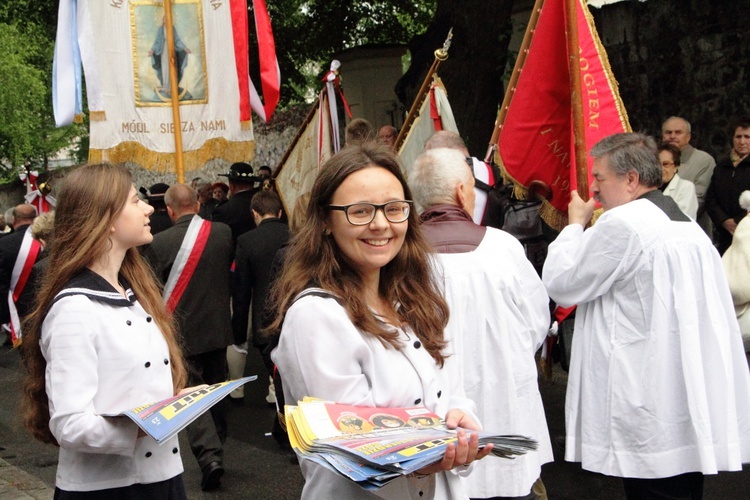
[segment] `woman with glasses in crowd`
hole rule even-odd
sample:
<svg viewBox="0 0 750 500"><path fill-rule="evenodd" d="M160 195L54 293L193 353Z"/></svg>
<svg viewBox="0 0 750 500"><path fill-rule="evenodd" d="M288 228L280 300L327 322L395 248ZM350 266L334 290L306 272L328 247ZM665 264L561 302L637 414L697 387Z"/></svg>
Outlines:
<svg viewBox="0 0 750 500"><path fill-rule="evenodd" d="M659 189L667 196L671 197L682 211L692 219L697 220L698 205L698 201L694 184L687 180L681 178L678 173L681 155L680 150L674 145L670 143L663 143L658 146L658 152L659 160L662 166L662 184Z"/></svg>
<svg viewBox="0 0 750 500"><path fill-rule="evenodd" d="M448 309L432 269L428 246L420 231L408 189L397 158L387 147L371 144L346 147L324 164L314 184L307 212L307 222L289 245L282 274L274 289L273 302L277 314L269 332L281 332L273 357L283 382L285 400L289 405L308 396L345 404L375 407L423 406L444 417L449 427L478 428L472 416L474 404L465 397L459 379L453 375L452 364L444 354L443 330L448 320ZM460 430L457 445L449 445L442 460L409 477L398 478L377 492L380 498L466 498L456 471L489 453L489 447L479 451L475 432L470 439ZM300 463L305 480L302 498L376 498L373 494L305 459Z"/></svg>

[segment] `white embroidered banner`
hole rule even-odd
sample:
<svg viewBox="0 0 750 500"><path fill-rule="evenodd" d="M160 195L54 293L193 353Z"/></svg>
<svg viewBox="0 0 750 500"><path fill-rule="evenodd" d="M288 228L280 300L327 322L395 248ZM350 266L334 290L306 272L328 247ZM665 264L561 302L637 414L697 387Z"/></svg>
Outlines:
<svg viewBox="0 0 750 500"><path fill-rule="evenodd" d="M441 80L436 76L436 80L428 91L417 116L404 141L398 152L404 168L404 173L407 177L413 163L424 150L425 142L436 132L435 121L431 116L431 107L436 108L441 124L441 129L458 133L458 131L447 94ZM433 91L434 99L433 103L429 91Z"/></svg>
<svg viewBox="0 0 750 500"><path fill-rule="evenodd" d="M276 172L276 187L287 213L291 213L294 208L299 196L311 189L321 165L333 156L334 150L332 135L332 124L327 92L325 88L320 94L312 109L282 161Z"/></svg>
<svg viewBox="0 0 750 500"><path fill-rule="evenodd" d="M154 0L62 0L60 10L67 13L65 22L59 25L56 50L56 75L74 74L62 70L62 66L76 57L62 57L67 53L75 54L79 48L84 70L90 117L90 161L135 162L146 168L161 171L173 170L175 145L164 19L163 2ZM240 123L240 96L236 65L230 0L173 0L172 18L177 66L183 148L186 171L198 169L211 159L220 158L230 162L253 160L254 148L251 122ZM65 103L64 95L75 95L69 90L74 83L57 78L55 93L57 102ZM74 30L77 36L65 36L59 29ZM73 23L69 12L76 13Z"/></svg>

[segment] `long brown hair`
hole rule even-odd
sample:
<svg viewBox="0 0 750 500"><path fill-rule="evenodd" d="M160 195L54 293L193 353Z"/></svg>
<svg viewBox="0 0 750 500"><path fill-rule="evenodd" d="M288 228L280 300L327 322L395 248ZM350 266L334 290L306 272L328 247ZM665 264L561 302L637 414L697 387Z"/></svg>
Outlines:
<svg viewBox="0 0 750 500"><path fill-rule="evenodd" d="M124 206L132 184L132 175L122 166L96 164L81 166L68 175L61 188L55 218L55 237L51 245L50 264L42 282L34 309L24 324L23 351L28 374L24 383L22 408L24 423L31 435L44 442L57 444L49 429L49 404L46 393L45 382L46 363L39 346L42 326L47 310L55 297L68 281L105 254L110 249L109 230ZM172 320L163 305L162 298L153 273L135 247L127 251L119 272L130 284L140 304L154 319L168 344L175 392L184 387L186 380L185 367Z"/></svg>
<svg viewBox="0 0 750 500"><path fill-rule="evenodd" d="M286 312L296 295L312 283L338 296L355 326L379 339L383 344L397 349L401 347L397 339L397 333L376 319L363 300L363 285L359 275L343 256L332 236L323 234L330 212L327 208L336 190L349 175L366 168L381 167L393 174L402 186L406 199L412 199L410 190L401 171L399 160L388 147L370 143L344 148L323 165L311 191L311 199L307 208L307 222L293 238L288 249L282 274L271 292L270 303L277 315L267 331L272 334L280 332ZM432 357L442 366L444 359L442 351L445 345L443 334L449 315L448 306L441 293L431 266L430 249L420 230L416 211L409 214L408 225L403 246L395 258L380 269L379 295L390 304L400 304L395 314L401 324L410 326Z"/></svg>

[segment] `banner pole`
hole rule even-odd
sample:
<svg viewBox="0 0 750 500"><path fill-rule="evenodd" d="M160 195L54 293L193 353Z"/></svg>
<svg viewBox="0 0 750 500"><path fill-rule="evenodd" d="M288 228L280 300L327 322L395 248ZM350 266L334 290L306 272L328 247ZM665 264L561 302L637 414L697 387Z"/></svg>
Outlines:
<svg viewBox="0 0 750 500"><path fill-rule="evenodd" d="M164 0L164 26L169 57L170 90L174 129L175 153L175 168L178 183L184 183L184 167L182 146L181 123L179 104L179 89L178 74L176 64L176 56L174 40L172 10L172 0Z"/></svg>
<svg viewBox="0 0 750 500"><path fill-rule="evenodd" d="M510 79L501 105L499 109L493 132L485 158L485 162L491 162L493 154L498 142L500 133L519 78L528 53L528 50L545 0L536 0L520 47L518 53Z"/></svg>
<svg viewBox="0 0 750 500"><path fill-rule="evenodd" d="M432 79L438 68L441 62L447 59L452 37L452 29L451 27L443 46L434 52L435 58L416 96L414 101L394 144L394 150L399 151L420 110L422 104L427 95L427 91L432 83Z"/></svg>
<svg viewBox="0 0 750 500"><path fill-rule="evenodd" d="M578 0L565 0L566 10L567 38L571 92L571 100L574 142L575 148L575 161L577 188L578 193L585 202L589 199L588 170L586 154L585 128L582 109L580 60L580 47L578 34L577 5Z"/></svg>

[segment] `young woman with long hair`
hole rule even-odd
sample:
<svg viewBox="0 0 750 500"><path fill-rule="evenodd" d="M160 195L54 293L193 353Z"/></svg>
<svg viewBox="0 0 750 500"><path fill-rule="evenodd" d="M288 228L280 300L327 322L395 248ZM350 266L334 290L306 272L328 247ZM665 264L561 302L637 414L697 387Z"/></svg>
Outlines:
<svg viewBox="0 0 750 500"><path fill-rule="evenodd" d="M272 355L283 381L285 401L290 404L309 396L346 404L379 407L424 406L446 418L449 427L477 428L471 416L475 405L464 397L460 381L444 351L443 331L448 321L448 309L432 269L428 246L420 233L411 198L397 158L387 147L372 144L346 147L323 165L313 187L305 224L294 237L287 251L283 272L272 293L276 316L268 331L280 333L278 344ZM457 446L449 446L442 461L425 468L416 476L399 478L378 491L378 496L397 498L466 498L459 477L451 470L485 456L491 449L478 450L476 433L469 440L461 430ZM300 462L305 479L303 498L375 498L372 494L305 459Z"/></svg>
<svg viewBox="0 0 750 500"><path fill-rule="evenodd" d="M28 374L24 387L23 413L25 426L37 439L60 446L55 498L186 498L181 475L183 469L176 437L161 446L143 433L129 418L103 416L176 395L184 386L186 374L175 331L152 272L135 247L152 241L148 218L154 209L139 199L127 168L109 165L83 165L67 176L59 193L50 263L40 287L35 307L24 326L24 348Z"/></svg>

